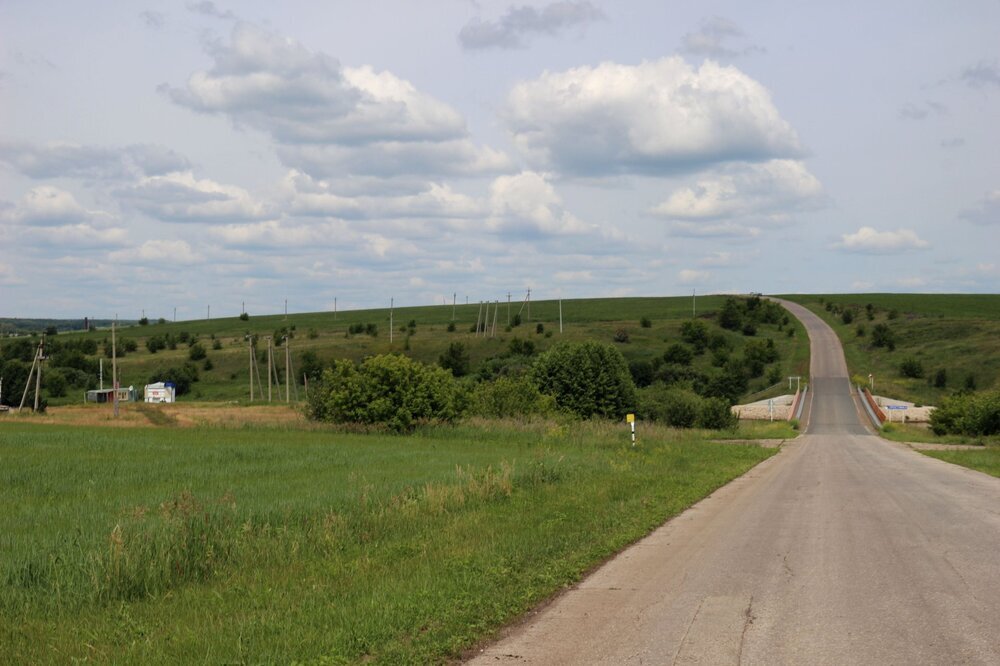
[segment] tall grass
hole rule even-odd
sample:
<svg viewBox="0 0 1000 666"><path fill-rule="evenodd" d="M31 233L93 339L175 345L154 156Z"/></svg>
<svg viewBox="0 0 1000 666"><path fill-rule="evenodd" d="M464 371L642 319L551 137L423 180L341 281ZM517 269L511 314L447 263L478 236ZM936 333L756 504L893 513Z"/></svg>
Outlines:
<svg viewBox="0 0 1000 666"><path fill-rule="evenodd" d="M409 437L283 431L76 429L7 424L0 435L0 642L6 659L22 663L88 661L161 662L300 661L414 663L449 659L672 515L774 452L768 450L704 442L687 433L647 427L634 450L621 424L540 422L483 424L427 429Z"/></svg>

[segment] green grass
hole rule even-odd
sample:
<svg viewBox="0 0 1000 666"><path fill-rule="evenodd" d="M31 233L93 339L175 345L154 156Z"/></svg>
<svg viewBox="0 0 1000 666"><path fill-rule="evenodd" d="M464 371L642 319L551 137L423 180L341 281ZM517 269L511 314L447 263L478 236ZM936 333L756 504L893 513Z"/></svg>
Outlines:
<svg viewBox="0 0 1000 666"><path fill-rule="evenodd" d="M773 451L705 442L696 435L647 426L635 450L622 424L541 422L525 425L487 423L422 430L409 437L259 429L102 429L9 423L0 425L0 637L4 658L13 663L122 662L127 663L346 662L423 663L451 659L649 530L770 455Z"/></svg>
<svg viewBox="0 0 1000 666"><path fill-rule="evenodd" d="M974 376L977 390L1000 387L1000 295L888 294L855 294L851 295L795 295L783 297L809 307L834 328L843 344L850 373L866 378L870 373L874 375L877 394L929 405L939 404L943 397L964 386L967 377ZM894 351L871 347L871 329L878 323L885 323L894 331L897 343ZM923 378L906 378L901 375L900 364L909 357L920 361L926 371ZM839 316L825 310L826 302L857 309L854 321L846 326ZM939 368L946 371L948 384L943 388L934 387L932 381ZM869 303L874 306L875 318L869 321L864 308ZM856 333L859 323L865 327L866 335L860 338ZM893 310L898 316L889 318Z"/></svg>
<svg viewBox="0 0 1000 666"><path fill-rule="evenodd" d="M592 340L611 342L617 329L626 328L631 342L616 345L628 360L650 360L662 354L670 344L678 342L681 323L691 317L691 298L682 297L644 298L563 300L563 333L559 331L559 301L532 302L530 322L526 307L521 313L525 323L506 332L507 303L500 304L496 338L477 337L472 333L479 311L479 304L456 306L456 331L446 331L452 317L452 306L396 308L392 316L396 330L389 341L389 309L340 312L307 313L258 317L251 315L248 321L232 318L134 326L121 329L120 338L137 340L138 350L120 359L121 384L141 388L159 368L180 365L188 360L188 345L180 343L176 349L150 353L144 345L151 336L185 332L198 337L214 367L210 370L200 369L200 379L182 400L249 401L249 354L245 337L249 332L267 336L284 327L293 328L293 368L299 365L299 355L312 350L323 363L345 358L357 361L374 354L399 352L425 363L435 363L451 342L465 343L474 370L487 359L505 351L513 337L532 341L540 352L558 342ZM808 374L809 352L807 335L795 318L789 323L796 333L790 338L773 326L761 326L756 338L773 337L780 352L781 376ZM697 299L698 316L711 316L725 301L725 296L704 296ZM375 323L378 327L378 337L346 334L351 323ZM59 339L88 336L100 343L111 338L109 330L59 334ZM83 391L72 388L64 398L49 398L52 405L81 402ZM749 338L726 331L737 355ZM409 339L397 329L414 320L416 332ZM710 353L695 359L695 368L710 369ZM285 360L284 348L276 349L276 362L283 377ZM763 378L752 380L749 392L759 391L767 386ZM650 329L639 326L642 316L653 321ZM511 316L516 315L522 304L511 303ZM213 336L223 348L212 349ZM110 374L110 361L105 361L105 376ZM539 322L545 330L540 334L535 331ZM266 349L261 341L257 350Z"/></svg>
<svg viewBox="0 0 1000 666"><path fill-rule="evenodd" d="M1000 436L992 436L988 437L963 435L959 434L935 435L929 428L911 424L888 423L883 425L880 432L881 436L892 441L905 442L968 445L987 445L991 444L1000 445Z"/></svg>
<svg viewBox="0 0 1000 666"><path fill-rule="evenodd" d="M980 471L1000 478L1000 446L988 446L978 450L956 450L952 451L944 450L920 451L925 455Z"/></svg>

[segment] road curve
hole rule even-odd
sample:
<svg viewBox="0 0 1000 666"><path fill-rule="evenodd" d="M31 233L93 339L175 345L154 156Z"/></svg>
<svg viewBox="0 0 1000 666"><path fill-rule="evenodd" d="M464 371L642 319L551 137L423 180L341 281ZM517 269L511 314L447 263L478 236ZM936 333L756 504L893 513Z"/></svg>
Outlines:
<svg viewBox="0 0 1000 666"><path fill-rule="evenodd" d="M835 333L819 318L797 304L782 302L805 326L811 339L811 412L806 433L774 456L632 546L470 660L474 664L845 664L1000 664L1000 479L935 460L874 436L864 427L849 388L843 352Z"/></svg>

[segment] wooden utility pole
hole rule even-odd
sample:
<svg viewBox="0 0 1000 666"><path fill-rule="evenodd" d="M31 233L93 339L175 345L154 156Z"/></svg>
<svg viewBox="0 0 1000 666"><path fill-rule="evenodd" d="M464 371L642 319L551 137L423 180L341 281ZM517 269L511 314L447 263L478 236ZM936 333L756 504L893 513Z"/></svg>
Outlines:
<svg viewBox="0 0 1000 666"><path fill-rule="evenodd" d="M486 338L489 330L489 304L488 299L485 303L485 315L483 319L483 327L482 325L483 333L483 337Z"/></svg>

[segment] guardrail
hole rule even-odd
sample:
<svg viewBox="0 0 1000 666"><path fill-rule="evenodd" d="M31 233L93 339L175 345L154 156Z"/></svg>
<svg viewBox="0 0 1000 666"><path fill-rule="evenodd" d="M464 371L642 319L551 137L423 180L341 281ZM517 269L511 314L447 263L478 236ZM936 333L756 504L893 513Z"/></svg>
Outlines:
<svg viewBox="0 0 1000 666"><path fill-rule="evenodd" d="M801 420L801 417L806 399L806 395L808 390L808 384L802 388L801 394L799 397L799 401L792 411L796 420Z"/></svg>
<svg viewBox="0 0 1000 666"><path fill-rule="evenodd" d="M875 402L870 393L867 389L863 389L861 386L856 386L858 393L865 410L873 424L879 430L886 418L884 413Z"/></svg>

